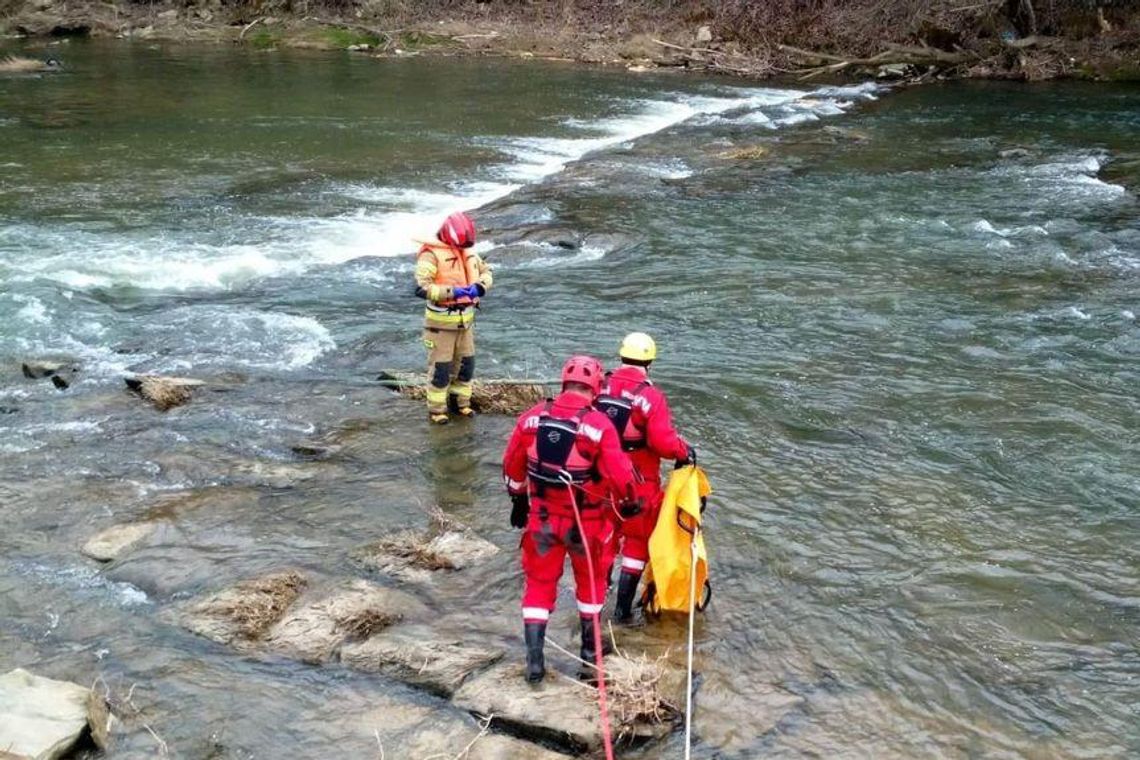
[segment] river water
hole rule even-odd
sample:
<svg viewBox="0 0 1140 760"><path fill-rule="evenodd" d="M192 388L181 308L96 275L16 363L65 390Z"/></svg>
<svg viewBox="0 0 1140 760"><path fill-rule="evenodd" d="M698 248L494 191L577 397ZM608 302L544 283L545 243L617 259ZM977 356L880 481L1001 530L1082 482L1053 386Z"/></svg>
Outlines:
<svg viewBox="0 0 1140 760"><path fill-rule="evenodd" d="M473 208L498 284L479 317L481 376L550 376L572 350L611 358L622 334L640 328L659 339L658 378L715 485L707 528L716 598L698 629L698 757L1134 757L1140 754L1140 220L1140 90L1104 85L946 84L917 89L763 85L532 62L477 60L374 60L342 54L258 52L119 43L59 47L65 73L0 80L0 672L18 666L127 693L175 757L367 757L401 739L374 711L441 702L373 676L236 655L170 624L165 613L183 599L281 566L349 576L351 548L395 530L423 525L436 504L506 550L489 565L422 593L450 628L517 647L519 573L497 463L512 420L495 417L429 431L420 405L390 395L371 380L378 369L418 370L423 362L411 285L413 238L428 236L446 211ZM157 540L104 569L81 557L76 547L103 526L144 517L162 520ZM191 405L161 415L125 392L121 377L144 370L210 378ZM21 377L19 361L48 355L78 360L83 368L67 391ZM667 622L632 631L626 645L654 653L680 647L681 630ZM772 722L763 717L773 687L803 699ZM119 744L146 757L158 745L136 722ZM314 462L291 449L305 439L337 444L336 455ZM553 625L568 642L574 614L568 590ZM679 757L677 736L640 756ZM764 146L759 160L730 159L730 150Z"/></svg>

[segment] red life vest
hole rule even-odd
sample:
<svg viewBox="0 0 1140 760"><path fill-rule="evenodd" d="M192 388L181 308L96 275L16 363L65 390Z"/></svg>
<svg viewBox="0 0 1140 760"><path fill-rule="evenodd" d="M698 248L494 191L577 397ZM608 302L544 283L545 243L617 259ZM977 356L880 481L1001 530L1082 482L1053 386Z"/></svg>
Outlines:
<svg viewBox="0 0 1140 760"><path fill-rule="evenodd" d="M617 394L613 393L610 386L610 380L608 377L593 405L608 417L621 437L623 451L632 451L647 447L645 432L637 428L632 421L633 404L636 397L652 383L647 379L638 384L632 391L624 390Z"/></svg>
<svg viewBox="0 0 1140 760"><path fill-rule="evenodd" d="M553 417L550 413L554 401L548 400L543 410L539 415L535 436L527 451L527 475L540 495L545 488L555 487L566 488L568 479L571 484L578 486L598 480L598 473L594 461L585 457L580 451L578 440L583 417L592 410L587 404L569 419Z"/></svg>

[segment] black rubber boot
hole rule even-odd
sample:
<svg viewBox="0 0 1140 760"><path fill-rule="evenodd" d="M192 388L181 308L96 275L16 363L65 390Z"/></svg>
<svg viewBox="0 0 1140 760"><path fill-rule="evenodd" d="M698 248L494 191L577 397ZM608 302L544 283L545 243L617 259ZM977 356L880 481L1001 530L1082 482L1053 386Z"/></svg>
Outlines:
<svg viewBox="0 0 1140 760"><path fill-rule="evenodd" d="M582 660L590 665L582 665L581 677L590 680L596 671L595 648L593 618L584 616L579 618L581 623L581 647L579 655ZM604 630L601 631L603 657L613 653L613 642L606 635Z"/></svg>
<svg viewBox="0 0 1140 760"><path fill-rule="evenodd" d="M546 623L536 623L526 622L524 626L524 638L526 646L526 680L530 683L539 683L545 678L544 646Z"/></svg>
<svg viewBox="0 0 1140 760"><path fill-rule="evenodd" d="M613 617L615 623L627 625L633 622L632 608L641 574L635 574L622 571L620 574Z"/></svg>

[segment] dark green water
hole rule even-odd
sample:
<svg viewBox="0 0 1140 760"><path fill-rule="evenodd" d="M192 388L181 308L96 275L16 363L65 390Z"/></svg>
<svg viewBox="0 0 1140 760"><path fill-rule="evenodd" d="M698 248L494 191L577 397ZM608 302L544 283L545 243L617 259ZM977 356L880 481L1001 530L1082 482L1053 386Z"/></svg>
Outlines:
<svg viewBox="0 0 1140 760"><path fill-rule="evenodd" d="M659 339L657 374L717 489L708 526L716 600L698 630L698 757L1131 757L1140 754L1140 325L1140 223L1135 192L1140 156L1140 90L1113 86L956 84L899 92L774 87L523 62L414 60L117 45L64 47L62 75L0 79L0 470L0 672L14 667L136 691L150 723L180 757L206 756L216 742L231 756L372 757L383 711L434 703L374 676L239 657L163 621L172 605L205 589L286 565L333 576L354 573L346 554L361 542L426 521L425 507L438 504L505 549L491 565L423 592L445 626L516 646L519 579L497 464L511 420L486 416L468 429L426 430L420 406L392 397L368 382L378 368L419 369L418 308L410 293L412 238L429 234L444 211L473 207L499 284L479 318L480 372L485 376L551 375L568 352L591 351L609 361L623 333L641 328ZM125 370L238 376L245 381L162 416L120 390ZM104 570L80 557L75 546L104 526L154 513L156 502L189 492L152 544ZM47 353L78 358L85 369L66 393L19 376L19 360ZM677 626L655 625L630 633L628 646L659 652L682 641ZM339 443L339 455L314 464L289 449L310 437ZM773 725L765 716L773 687L804 698ZM758 162L724 158L725 151L761 143L770 153ZM144 757L154 741L137 727L122 743ZM644 757L679 757L679 739L643 752ZM568 593L556 624L570 632Z"/></svg>

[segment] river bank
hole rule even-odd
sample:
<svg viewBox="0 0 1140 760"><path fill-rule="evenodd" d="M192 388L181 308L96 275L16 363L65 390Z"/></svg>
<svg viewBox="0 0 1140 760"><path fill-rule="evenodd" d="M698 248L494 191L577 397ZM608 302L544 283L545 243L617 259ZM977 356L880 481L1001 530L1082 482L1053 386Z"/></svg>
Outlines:
<svg viewBox="0 0 1140 760"><path fill-rule="evenodd" d="M307 5L221 3L215 0L193 3L96 3L80 0L0 3L0 33L55 41L80 36L244 45L263 50L286 48L343 49L375 57L446 56L498 56L582 62L644 71L652 69L683 69L745 77L826 81L874 78L892 80L974 79L1140 81L1140 18L1135 11L1102 8L1065 16L1043 33L1044 18L1027 22L1015 13L997 11L993 3L938 10L901 20L882 18L882 8L860 14L855 24L837 11L833 18L798 17L747 20L770 26L749 30L729 16L730 6L670 13L629 6L624 14L583 3L559 4L559 9L502 3L451 4L353 3ZM862 28L877 23L884 27L878 36Z"/></svg>

